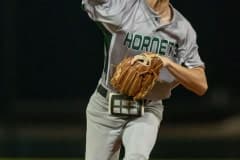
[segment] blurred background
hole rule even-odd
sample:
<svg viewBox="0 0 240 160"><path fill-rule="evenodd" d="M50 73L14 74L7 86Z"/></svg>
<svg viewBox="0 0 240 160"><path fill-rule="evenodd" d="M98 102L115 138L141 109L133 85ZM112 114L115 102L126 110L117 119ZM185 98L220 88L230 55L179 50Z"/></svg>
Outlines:
<svg viewBox="0 0 240 160"><path fill-rule="evenodd" d="M33 0L4 0L0 3L1 17L0 74L0 157L83 157L85 142L85 110L88 99L95 88L103 66L103 36L97 27L80 8L81 1L77 0ZM171 99L165 101L165 112L157 143L152 153L152 157L240 157L240 122L239 81L238 72L240 68L238 64L237 48L238 39L233 40L236 29L230 26L232 21L237 21L227 10L227 3L222 0L201 1L185 0L172 0L172 4L186 16L191 22L198 34L199 51L207 67L206 72L208 79L209 89L206 95L199 97L189 92L182 87L175 88Z"/></svg>

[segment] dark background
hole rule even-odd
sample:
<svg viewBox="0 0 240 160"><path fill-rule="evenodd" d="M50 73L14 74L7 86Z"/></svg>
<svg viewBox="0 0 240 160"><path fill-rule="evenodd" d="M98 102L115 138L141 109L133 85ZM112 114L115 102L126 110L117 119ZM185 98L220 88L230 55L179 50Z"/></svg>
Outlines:
<svg viewBox="0 0 240 160"><path fill-rule="evenodd" d="M88 99L95 88L103 67L103 37L95 23L88 18L87 14L80 9L81 1L53 0L6 0L0 2L1 16L1 46L0 71L1 75L0 84L0 156L35 157L83 157L85 142L85 109ZM171 99L165 101L166 106L159 139L152 156L165 157L240 157L240 115L239 88L238 41L236 34L237 26L232 24L238 20L232 2L230 6L223 0L200 1L186 0L172 0L172 4L190 21L198 34L199 51L203 60L206 64L206 73L208 78L209 90L203 97L199 97L181 87L174 90Z"/></svg>

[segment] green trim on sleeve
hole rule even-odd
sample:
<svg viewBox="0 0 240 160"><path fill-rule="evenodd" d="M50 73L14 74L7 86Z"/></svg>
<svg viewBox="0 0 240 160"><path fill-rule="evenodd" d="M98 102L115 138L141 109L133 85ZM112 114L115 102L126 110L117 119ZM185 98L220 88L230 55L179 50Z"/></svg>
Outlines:
<svg viewBox="0 0 240 160"><path fill-rule="evenodd" d="M108 53L110 46L112 38L112 34L103 26L101 22L96 22L97 25L102 32L104 36L104 43L105 49L104 64L104 69L103 69L106 74L107 74L108 66L108 61L109 57Z"/></svg>
<svg viewBox="0 0 240 160"><path fill-rule="evenodd" d="M85 4L81 4L80 8L83 10L85 10Z"/></svg>
<svg viewBox="0 0 240 160"><path fill-rule="evenodd" d="M107 49L108 50L109 50L112 37L112 34L103 26L101 22L96 22L97 25L102 32L104 36L104 44L106 45Z"/></svg>

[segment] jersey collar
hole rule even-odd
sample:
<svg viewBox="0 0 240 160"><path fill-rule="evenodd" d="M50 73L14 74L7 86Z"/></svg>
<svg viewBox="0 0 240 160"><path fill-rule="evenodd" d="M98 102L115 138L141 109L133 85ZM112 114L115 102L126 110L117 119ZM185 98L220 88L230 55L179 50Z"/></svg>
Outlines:
<svg viewBox="0 0 240 160"><path fill-rule="evenodd" d="M157 28L159 28L170 25L170 23L171 25L174 21L175 23L176 13L175 9L171 3L169 3L170 7L172 11L172 18L170 22L166 24L161 24L161 16L155 11L147 4L146 0L142 0L144 1L144 5L145 7L148 11L151 17L155 19L157 22Z"/></svg>

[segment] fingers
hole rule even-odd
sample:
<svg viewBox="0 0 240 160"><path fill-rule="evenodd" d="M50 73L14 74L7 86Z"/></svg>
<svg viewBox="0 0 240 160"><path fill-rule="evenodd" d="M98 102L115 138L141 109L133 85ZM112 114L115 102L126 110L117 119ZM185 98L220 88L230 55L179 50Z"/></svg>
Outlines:
<svg viewBox="0 0 240 160"><path fill-rule="evenodd" d="M141 55L138 55L134 56L134 57L131 62L131 66L132 65L137 61L144 61L144 59L145 57Z"/></svg>
<svg viewBox="0 0 240 160"><path fill-rule="evenodd" d="M132 65L136 62L138 62L144 65L150 65L151 59L150 58L143 55L138 55L134 56L134 57L131 61L131 65Z"/></svg>
<svg viewBox="0 0 240 160"><path fill-rule="evenodd" d="M162 62L162 67L167 67L169 65L170 61L171 61L168 57L159 55L158 57L159 57Z"/></svg>
<svg viewBox="0 0 240 160"><path fill-rule="evenodd" d="M132 65L137 62L142 64L146 66L152 65L151 64L151 57L143 55L136 55L136 57L135 55L131 61L131 65ZM164 67L168 66L171 60L167 57L165 56L157 55L157 56L162 62L162 67Z"/></svg>

